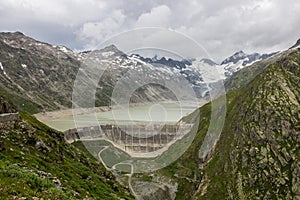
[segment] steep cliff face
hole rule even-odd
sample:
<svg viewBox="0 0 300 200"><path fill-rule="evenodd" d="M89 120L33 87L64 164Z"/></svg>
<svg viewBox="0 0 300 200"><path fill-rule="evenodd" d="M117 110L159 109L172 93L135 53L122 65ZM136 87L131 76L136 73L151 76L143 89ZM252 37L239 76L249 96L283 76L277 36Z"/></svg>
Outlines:
<svg viewBox="0 0 300 200"><path fill-rule="evenodd" d="M300 154L299 150L300 144L300 114L300 90L299 86L300 80L300 51L296 50L283 57L271 64L245 88L234 99L229 106L227 122L212 159L204 170L205 177L204 181L207 185L205 194L199 196L199 198L210 198L217 196L234 199L295 199L300 198Z"/></svg>
<svg viewBox="0 0 300 200"><path fill-rule="evenodd" d="M240 86L233 84L237 89L230 88L227 97L227 111L225 124L218 143L208 159L204 163L199 157L199 151L205 136L210 120L211 103L200 108L199 129L193 143L181 158L166 168L161 170L156 174L160 177L168 177L178 184L176 199L296 199L300 199L300 134L300 90L299 86L300 80L300 50L294 49L282 53L275 59L270 60L264 64L260 63L260 69L256 64L254 70L259 70L248 75L247 70L251 71L251 66L243 72L236 74L232 79L241 80L241 74L246 73L250 79L245 78Z"/></svg>
<svg viewBox="0 0 300 200"><path fill-rule="evenodd" d="M0 36L0 87L7 92L4 94L10 98L10 94L18 96L32 103L30 104L37 104L40 109L56 109L70 106L72 88L75 77L80 65L78 59L75 54L68 50L37 41L17 32L15 33L1 33ZM18 107L21 109L26 106L19 102L16 102Z"/></svg>
<svg viewBox="0 0 300 200"><path fill-rule="evenodd" d="M0 114L7 113L12 113L16 112L16 110L15 106L12 105L8 100L1 96L0 97Z"/></svg>

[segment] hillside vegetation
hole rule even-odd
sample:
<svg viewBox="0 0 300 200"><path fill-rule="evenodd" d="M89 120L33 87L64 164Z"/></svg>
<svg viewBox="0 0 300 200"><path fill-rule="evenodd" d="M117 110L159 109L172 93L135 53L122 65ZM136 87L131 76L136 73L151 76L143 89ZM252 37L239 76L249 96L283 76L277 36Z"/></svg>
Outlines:
<svg viewBox="0 0 300 200"><path fill-rule="evenodd" d="M156 175L160 177L168 177L178 184L176 199L300 199L300 193L300 109L300 49L286 52L274 61L261 66L260 72L256 76L250 75L251 79L244 82L245 84L237 89L231 89L227 94L227 111L225 124L219 141L208 159L204 163L199 157L199 151L207 131L211 113L211 103L200 108L199 130L193 143L181 158L168 167L159 171ZM251 71L251 66L242 72L236 73L233 78L238 80L247 70Z"/></svg>
<svg viewBox="0 0 300 200"><path fill-rule="evenodd" d="M82 199L86 198L93 199L133 199L128 190L116 182L112 174L106 171L102 165L86 152L66 143L62 133L53 130L38 121L27 113L21 112L19 120L0 123L0 199L31 199L36 196L36 199ZM5 98L0 97L1 112L6 111L3 107L11 106Z"/></svg>

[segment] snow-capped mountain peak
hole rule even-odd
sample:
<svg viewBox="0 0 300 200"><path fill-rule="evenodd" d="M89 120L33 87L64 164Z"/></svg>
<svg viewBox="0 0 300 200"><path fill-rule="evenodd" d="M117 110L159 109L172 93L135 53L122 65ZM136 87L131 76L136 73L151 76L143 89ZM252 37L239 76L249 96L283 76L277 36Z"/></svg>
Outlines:
<svg viewBox="0 0 300 200"><path fill-rule="evenodd" d="M238 62L238 61L247 57L247 53L246 55L243 51L239 51L235 53L231 56L227 58L223 61L222 61L221 65L229 63L234 63L234 64Z"/></svg>
<svg viewBox="0 0 300 200"><path fill-rule="evenodd" d="M154 62L159 60L158 56L156 55L152 58L150 59Z"/></svg>
<svg viewBox="0 0 300 200"><path fill-rule="evenodd" d="M276 52L268 54L262 54L262 55L258 53L247 54L242 51L238 51L231 56L222 61L220 65L224 68L224 72L226 77L230 77L233 73L241 69L254 63L255 62L265 59L266 59L278 53L279 52Z"/></svg>
<svg viewBox="0 0 300 200"><path fill-rule="evenodd" d="M112 45L107 46L100 50L104 51L108 51L119 52L120 51L114 44L110 44Z"/></svg>
<svg viewBox="0 0 300 200"><path fill-rule="evenodd" d="M156 54L153 58L150 58L144 57L138 54L133 54L129 56L131 57L134 56L134 57L139 59L147 63L159 65L163 65L167 67L180 69L180 70L187 67L192 64L192 62L188 60L177 60L170 58L163 57L159 58Z"/></svg>

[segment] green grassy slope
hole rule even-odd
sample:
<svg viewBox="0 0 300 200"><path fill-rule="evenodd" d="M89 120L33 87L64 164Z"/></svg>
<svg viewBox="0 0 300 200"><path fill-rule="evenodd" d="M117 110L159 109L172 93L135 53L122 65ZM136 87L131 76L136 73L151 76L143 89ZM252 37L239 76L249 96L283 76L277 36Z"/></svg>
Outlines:
<svg viewBox="0 0 300 200"><path fill-rule="evenodd" d="M12 122L0 123L0 199L12 199L24 197L28 199L35 197L46 199L81 199L89 197L93 199L133 199L128 190L118 184L111 173L107 172L102 165L86 152L66 143L64 140L62 133L53 130L44 125L28 114L22 112L20 116L20 121Z"/></svg>
<svg viewBox="0 0 300 200"><path fill-rule="evenodd" d="M210 103L200 109L200 123L197 135L192 145L182 157L170 166L159 171L160 176L166 176L178 182L178 189L176 199L295 199L300 198L300 154L299 150L300 144L300 111L300 50L291 51L265 66L260 71L253 80L248 80L237 90L230 90L227 95L227 111L225 125L216 148L207 162L202 163L198 156L199 150L207 130L210 117Z"/></svg>

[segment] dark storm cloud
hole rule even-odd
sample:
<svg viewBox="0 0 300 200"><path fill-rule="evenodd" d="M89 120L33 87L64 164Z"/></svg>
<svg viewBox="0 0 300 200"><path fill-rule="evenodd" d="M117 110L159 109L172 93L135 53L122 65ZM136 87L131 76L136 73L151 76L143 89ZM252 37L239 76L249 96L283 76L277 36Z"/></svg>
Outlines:
<svg viewBox="0 0 300 200"><path fill-rule="evenodd" d="M284 49L292 45L300 36L300 2L296 0L224 0L220 1L206 0L199 1L193 0L182 1L178 0L170 0L158 1L150 0L144 1L122 0L113 0L109 1L89 0L85 1L73 0L0 0L0 25L1 31L12 31L19 30L34 38L54 44L62 44L74 49L84 49L93 48L99 43L115 34L138 27L163 27L177 31L191 37L204 46L213 58L218 61L238 50L244 50L249 53L256 51L261 52L269 52Z"/></svg>

